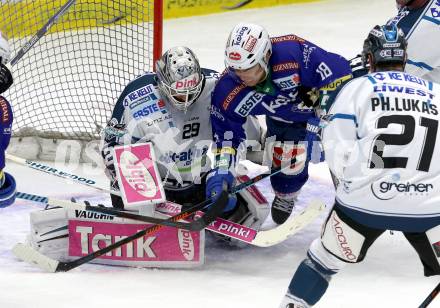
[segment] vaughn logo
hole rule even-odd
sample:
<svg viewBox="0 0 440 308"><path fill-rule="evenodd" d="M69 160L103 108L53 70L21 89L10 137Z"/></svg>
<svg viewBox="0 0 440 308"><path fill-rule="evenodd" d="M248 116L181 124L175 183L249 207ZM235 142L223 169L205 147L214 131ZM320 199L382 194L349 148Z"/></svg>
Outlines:
<svg viewBox="0 0 440 308"><path fill-rule="evenodd" d="M381 200L389 200L394 198L399 195L405 195L409 196L416 195L428 195L434 188L433 184L427 183L420 183L400 182L400 176L396 174L392 176L390 180L384 180L375 182L371 184L371 190L375 197Z"/></svg>

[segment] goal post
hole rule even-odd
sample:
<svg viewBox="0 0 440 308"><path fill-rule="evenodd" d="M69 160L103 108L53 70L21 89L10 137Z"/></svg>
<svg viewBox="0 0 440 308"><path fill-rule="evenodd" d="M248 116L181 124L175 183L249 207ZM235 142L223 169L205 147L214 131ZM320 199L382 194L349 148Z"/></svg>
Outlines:
<svg viewBox="0 0 440 308"><path fill-rule="evenodd" d="M110 117L116 100L128 82L144 72L153 70L155 61L159 58L162 52L162 30L163 8L162 0L78 0L63 14L49 30L13 67L14 84L4 95L12 104L14 113L13 138L19 143L29 139L33 142L43 143L38 138L48 138L53 144L63 139L85 142L99 139L102 131ZM14 56L61 7L65 4L66 0L1 0L0 5L0 30L8 37Z"/></svg>

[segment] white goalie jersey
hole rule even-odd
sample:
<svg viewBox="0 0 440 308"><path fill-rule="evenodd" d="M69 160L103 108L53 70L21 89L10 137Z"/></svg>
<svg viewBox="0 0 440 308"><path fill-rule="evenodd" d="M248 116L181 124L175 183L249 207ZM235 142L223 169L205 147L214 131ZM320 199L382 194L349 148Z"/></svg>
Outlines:
<svg viewBox="0 0 440 308"><path fill-rule="evenodd" d="M207 154L212 141L212 131L210 122L211 102L211 94L217 79L217 73L213 71L204 69L203 72L205 76L203 89L196 102L185 112L178 110L161 95L158 89L155 73L147 73L132 81L123 91L114 109L113 116L105 133L105 142L110 146L151 141L153 143L156 155L158 168L162 178L176 181L181 184L187 182L200 183L200 176L211 169L211 164Z"/></svg>
<svg viewBox="0 0 440 308"><path fill-rule="evenodd" d="M323 142L327 162L331 170L340 180L340 184L337 188L337 199L340 204L350 209L370 214L392 217L421 218L440 216L440 165L436 162L440 154L440 133L439 124L440 86L412 75L400 72L377 72L352 80L341 90L329 112L329 122L323 131Z"/></svg>

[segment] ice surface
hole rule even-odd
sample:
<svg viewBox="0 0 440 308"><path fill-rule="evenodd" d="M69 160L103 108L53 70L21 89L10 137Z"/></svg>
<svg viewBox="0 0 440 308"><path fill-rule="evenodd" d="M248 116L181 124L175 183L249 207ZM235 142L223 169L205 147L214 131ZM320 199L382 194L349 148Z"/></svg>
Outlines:
<svg viewBox="0 0 440 308"><path fill-rule="evenodd" d="M11 248L16 242L23 241L29 229L29 212L42 208L40 204L18 201L14 206L0 210L0 308L104 307L187 308L266 308L277 307L298 264L302 260L311 241L319 235L321 223L325 215L294 237L275 247L265 248L248 247L243 249L231 249L211 239L207 241L205 267L194 270L180 270L134 269L93 265L86 265L67 273L47 274L32 266L19 261L11 254ZM272 35L294 33L332 51L340 53L349 59L361 50L363 40L370 28L376 24L385 22L395 11L394 1L375 0L365 1L335 0L265 9L244 11L167 21L164 25L164 49L177 45L186 45L193 48L203 66L221 70L223 66L223 50L228 33L235 23L243 20L263 24ZM438 278L424 278L416 253L399 233L392 235L385 233L372 247L365 261L361 264L350 266L334 277L326 294L317 307L417 307L438 282ZM89 188L68 183L64 180L9 163L7 170L17 178L19 191L60 198L81 197L108 203L108 196ZM325 164L311 166L311 177L300 196L300 208L313 197L320 197L331 205L333 194L332 184ZM267 181L258 185L270 200L274 198ZM261 170L249 164L251 172L255 174ZM430 307L440 307L440 300L436 299ZM87 168L80 166L76 172L87 172ZM106 182L103 174L92 176ZM270 220L265 223L265 228L273 224Z"/></svg>

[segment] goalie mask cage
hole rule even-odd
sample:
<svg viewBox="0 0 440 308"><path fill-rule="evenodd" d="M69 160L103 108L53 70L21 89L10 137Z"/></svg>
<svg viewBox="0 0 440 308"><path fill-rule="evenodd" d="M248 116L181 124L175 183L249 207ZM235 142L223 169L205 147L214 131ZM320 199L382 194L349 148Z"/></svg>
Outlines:
<svg viewBox="0 0 440 308"><path fill-rule="evenodd" d="M13 137L35 136L53 139L99 140L101 131L111 116L114 104L128 82L144 72L153 70L154 62L161 56L162 34L162 0L77 0L12 69L14 84L4 95L12 103L14 112ZM65 4L67 0L2 0L0 6L0 30L8 37L14 56L61 7Z"/></svg>

